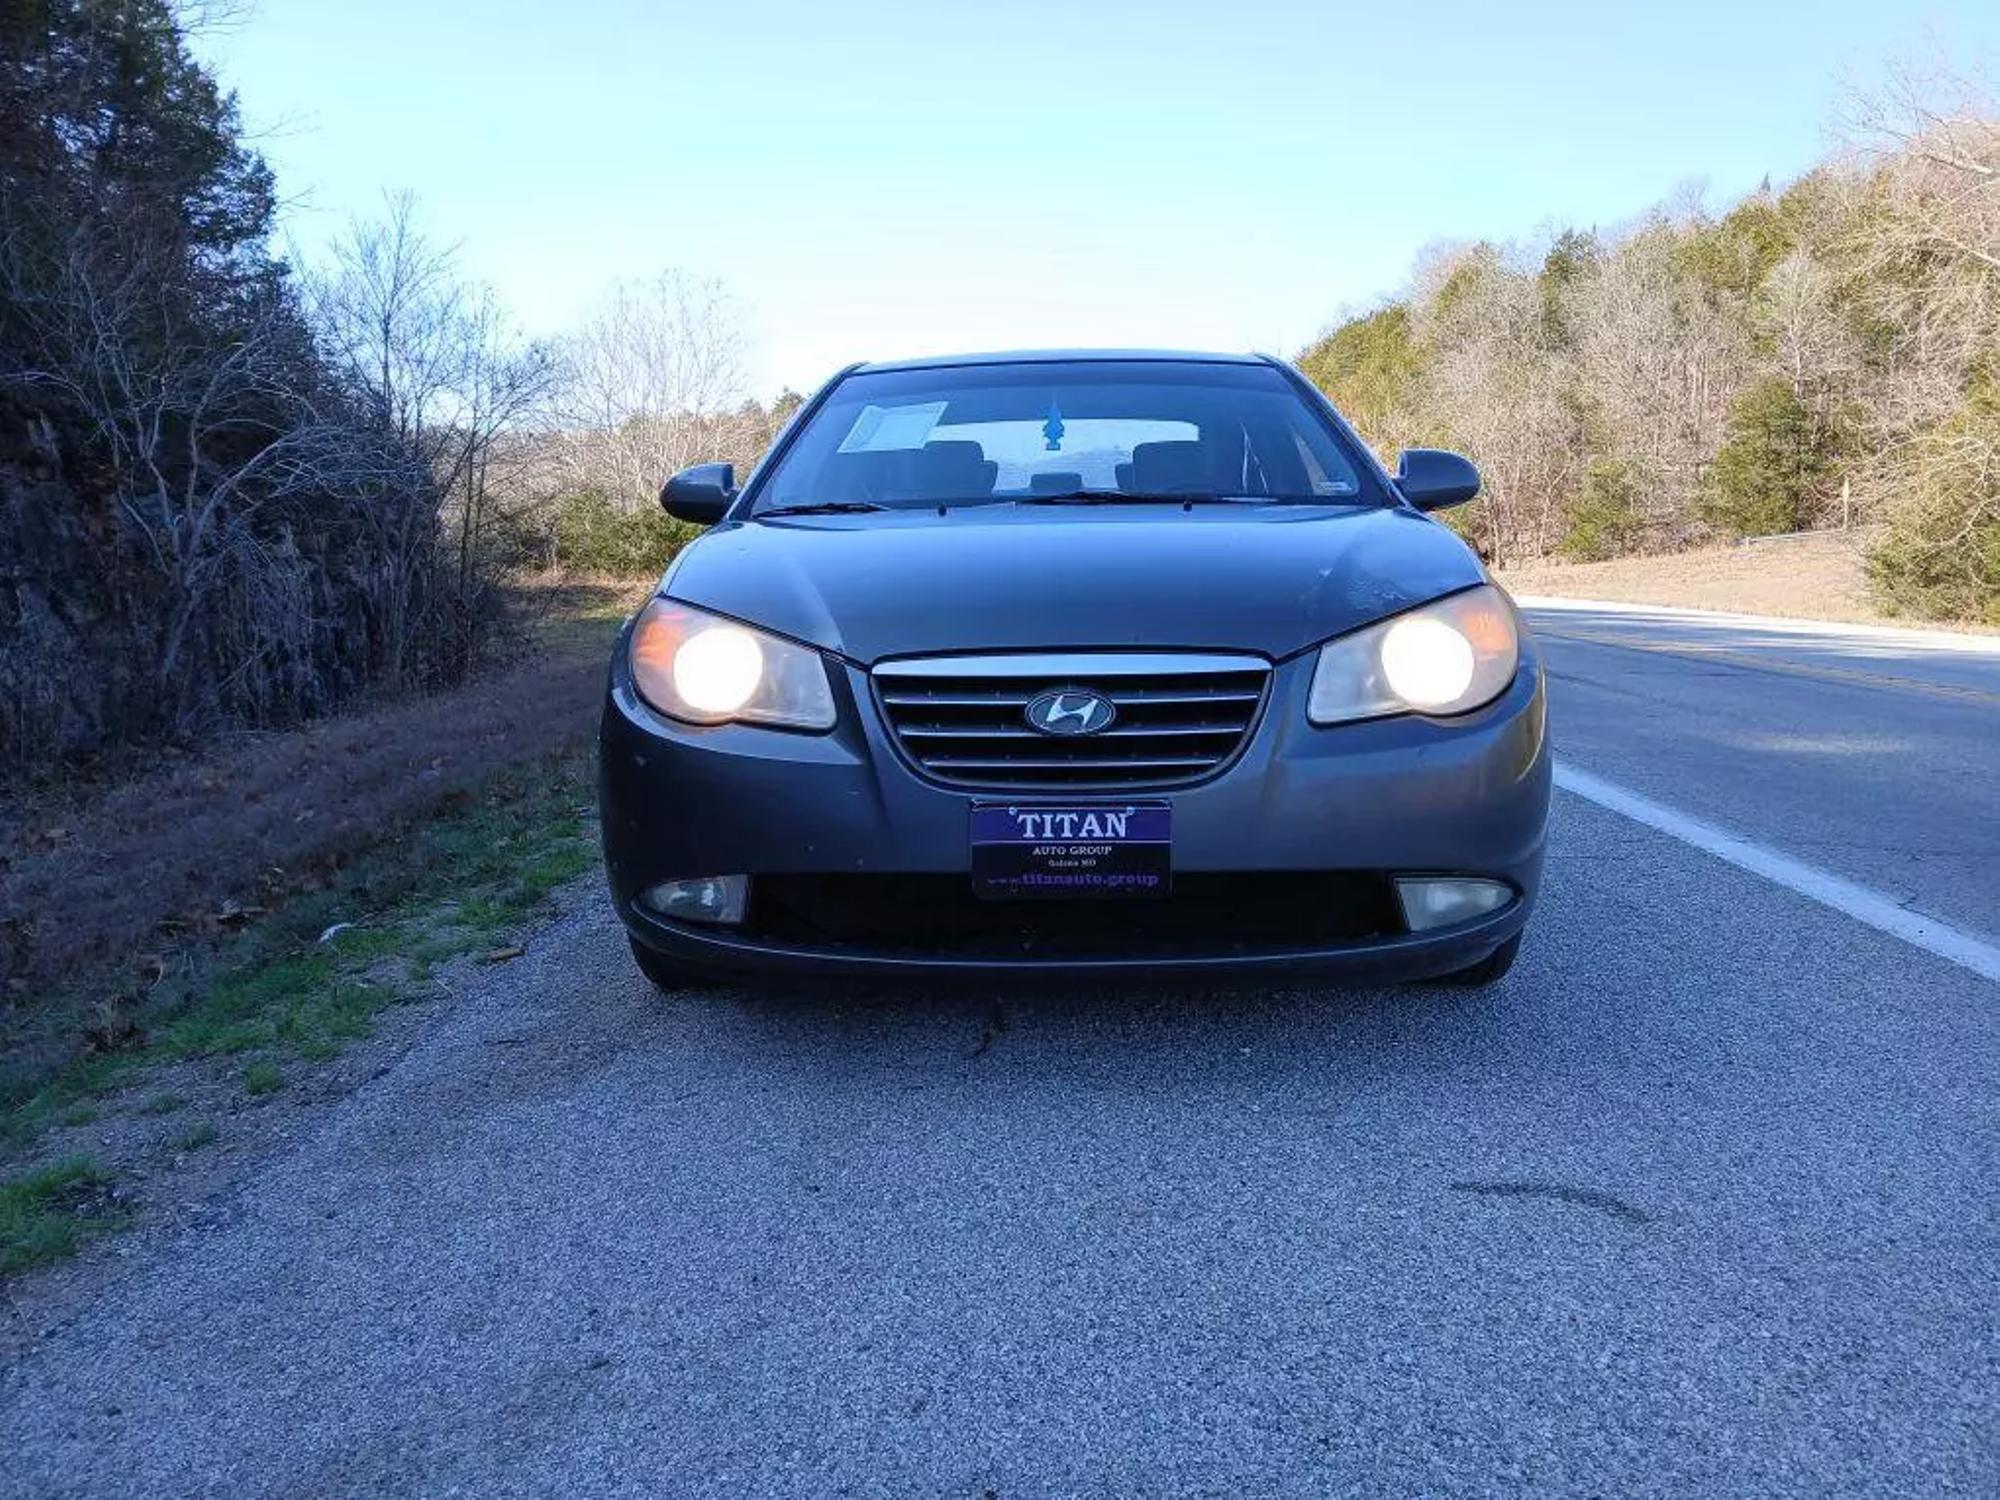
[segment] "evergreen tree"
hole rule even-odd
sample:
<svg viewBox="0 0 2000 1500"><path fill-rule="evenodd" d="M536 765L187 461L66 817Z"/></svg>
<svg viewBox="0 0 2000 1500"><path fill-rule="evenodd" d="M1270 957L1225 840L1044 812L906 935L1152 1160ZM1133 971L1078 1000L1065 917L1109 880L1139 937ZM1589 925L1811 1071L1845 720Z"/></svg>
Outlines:
<svg viewBox="0 0 2000 1500"><path fill-rule="evenodd" d="M1559 549L1572 561L1594 561L1619 556L1635 549L1645 527L1639 501L1644 489L1644 477L1638 465L1628 460L1601 458L1591 461L1582 487L1565 511L1568 527Z"/></svg>
<svg viewBox="0 0 2000 1500"><path fill-rule="evenodd" d="M1395 417L1409 406L1412 388L1421 371L1421 357L1412 335L1408 305L1399 302L1343 324L1299 357L1300 368L1372 442L1385 441Z"/></svg>
<svg viewBox="0 0 2000 1500"><path fill-rule="evenodd" d="M1731 405L1723 443L1712 466L1700 509L1707 522L1737 535L1763 535L1804 529L1815 515L1838 463L1838 443L1828 424L1801 400L1788 381L1772 376L1747 386Z"/></svg>

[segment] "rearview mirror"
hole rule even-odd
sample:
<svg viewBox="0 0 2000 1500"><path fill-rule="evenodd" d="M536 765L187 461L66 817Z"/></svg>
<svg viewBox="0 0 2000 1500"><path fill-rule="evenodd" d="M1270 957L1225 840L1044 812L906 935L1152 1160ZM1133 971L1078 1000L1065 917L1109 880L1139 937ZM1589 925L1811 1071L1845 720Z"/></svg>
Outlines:
<svg viewBox="0 0 2000 1500"><path fill-rule="evenodd" d="M721 520L735 496L733 465L729 463L703 463L684 469L667 480L660 494L661 505L671 517L709 526Z"/></svg>
<svg viewBox="0 0 2000 1500"><path fill-rule="evenodd" d="M1397 484L1405 499L1417 509L1428 512L1451 507L1473 499L1479 492L1481 481L1477 468L1465 457L1450 451L1426 448L1413 448L1402 451L1397 468Z"/></svg>

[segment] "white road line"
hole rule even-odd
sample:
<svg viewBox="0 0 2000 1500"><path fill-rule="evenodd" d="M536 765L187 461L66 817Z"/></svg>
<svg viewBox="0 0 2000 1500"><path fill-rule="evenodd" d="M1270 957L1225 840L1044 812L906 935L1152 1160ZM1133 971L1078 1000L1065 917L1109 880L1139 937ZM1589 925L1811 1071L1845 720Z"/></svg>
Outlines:
<svg viewBox="0 0 2000 1500"><path fill-rule="evenodd" d="M1553 772L1557 786L1607 809L1669 835L1744 870L1764 878L1990 980L2000 983L2000 947L1942 922L1912 912L1885 895L1735 835L1560 761Z"/></svg>

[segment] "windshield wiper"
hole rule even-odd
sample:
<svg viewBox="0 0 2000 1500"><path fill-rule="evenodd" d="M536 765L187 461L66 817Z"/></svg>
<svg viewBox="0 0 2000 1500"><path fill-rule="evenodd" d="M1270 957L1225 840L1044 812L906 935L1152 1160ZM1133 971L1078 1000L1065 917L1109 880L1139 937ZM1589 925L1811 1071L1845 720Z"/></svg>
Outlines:
<svg viewBox="0 0 2000 1500"><path fill-rule="evenodd" d="M890 507L873 502L863 501L830 501L828 502L804 503L774 507L756 512L754 518L826 514L855 514L887 511Z"/></svg>
<svg viewBox="0 0 2000 1500"><path fill-rule="evenodd" d="M1048 494L1033 494L1021 498L1019 503L1041 505L1192 504L1225 504L1234 502L1219 494L1210 492L1190 493L1138 493L1112 489L1091 489L1087 488Z"/></svg>

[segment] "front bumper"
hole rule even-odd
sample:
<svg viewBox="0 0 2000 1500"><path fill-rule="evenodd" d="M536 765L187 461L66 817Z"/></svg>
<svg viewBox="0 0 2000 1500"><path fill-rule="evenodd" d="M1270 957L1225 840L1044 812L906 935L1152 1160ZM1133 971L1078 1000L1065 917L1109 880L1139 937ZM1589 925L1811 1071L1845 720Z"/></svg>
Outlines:
<svg viewBox="0 0 2000 1500"><path fill-rule="evenodd" d="M657 715L633 690L622 645L615 655L600 742L602 846L619 915L641 944L701 970L867 978L975 973L1184 975L1202 979L1298 972L1362 979L1428 978L1477 962L1518 932L1529 917L1540 879L1550 780L1543 673L1525 641L1521 670L1507 692L1487 708L1451 721L1408 716L1328 728L1311 727L1303 709L1314 662L1310 654L1277 664L1261 716L1240 756L1207 782L1143 794L1172 802L1175 882L1215 891L1331 880L1359 904L1316 930L1273 931L1263 922L1171 933L1119 902L1091 903L1087 918L1071 903L1006 904L1013 920L966 928L967 903L951 901L934 929L917 920L889 936L875 923L853 932L814 932L760 902L757 877L798 877L771 886L883 892L888 900L969 890L969 804L1007 793L944 787L925 780L896 747L861 668L829 659L841 719L834 732L815 736L740 725L690 727ZM1394 874L1467 874L1508 881L1518 896L1496 913L1450 928L1410 934L1365 891ZM740 929L670 922L638 905L638 894L663 880L718 874L752 875L751 911ZM1049 905L1067 907L1057 925L1073 938L1080 922L1095 929L1092 942L1059 941L1038 926ZM1076 791L1079 803L1136 794Z"/></svg>

